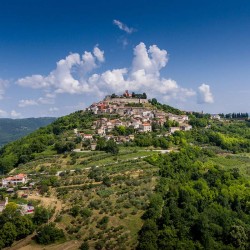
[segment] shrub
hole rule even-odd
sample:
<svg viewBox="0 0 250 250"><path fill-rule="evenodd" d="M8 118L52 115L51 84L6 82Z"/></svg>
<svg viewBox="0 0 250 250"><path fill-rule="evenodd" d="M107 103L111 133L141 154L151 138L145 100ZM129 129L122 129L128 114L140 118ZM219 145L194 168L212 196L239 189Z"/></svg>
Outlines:
<svg viewBox="0 0 250 250"><path fill-rule="evenodd" d="M79 249L82 250L89 250L89 246L87 242L86 241L82 243Z"/></svg>
<svg viewBox="0 0 250 250"><path fill-rule="evenodd" d="M80 210L80 213L82 217L87 218L91 216L92 215L92 211L87 208L84 208Z"/></svg>

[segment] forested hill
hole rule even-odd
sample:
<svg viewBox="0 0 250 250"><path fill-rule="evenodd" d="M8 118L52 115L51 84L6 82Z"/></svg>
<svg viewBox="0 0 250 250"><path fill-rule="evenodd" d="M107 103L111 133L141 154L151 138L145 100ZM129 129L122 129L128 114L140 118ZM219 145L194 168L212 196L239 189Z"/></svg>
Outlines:
<svg viewBox="0 0 250 250"><path fill-rule="evenodd" d="M33 118L17 119L1 118L0 121L0 147L10 142L18 139L36 130L41 127L46 126L54 121L57 118L51 117L43 117L39 118Z"/></svg>

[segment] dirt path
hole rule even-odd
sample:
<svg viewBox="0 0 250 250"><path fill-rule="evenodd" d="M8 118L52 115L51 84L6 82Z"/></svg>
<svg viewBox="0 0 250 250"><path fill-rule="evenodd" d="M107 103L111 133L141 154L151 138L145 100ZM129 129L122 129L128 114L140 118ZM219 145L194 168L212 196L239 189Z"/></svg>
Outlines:
<svg viewBox="0 0 250 250"><path fill-rule="evenodd" d="M55 197L45 197L38 195L33 194L28 196L28 199L37 200L41 201L41 205L47 208L49 207L54 208L55 206L55 212L50 220L51 221L53 221L54 220L57 213L58 212L62 210L62 202L58 199Z"/></svg>
<svg viewBox="0 0 250 250"><path fill-rule="evenodd" d="M47 208L54 208L55 206L55 212L49 221L51 222L54 221L57 214L62 208L62 202L55 197L45 197L38 195L33 194L28 196L28 199L37 200L41 201L41 205ZM44 246L38 246L40 245L34 246L33 247L30 243L32 242L32 238L36 235L36 232L34 232L34 233L19 241L13 244L10 248L6 248L6 249L11 250L16 250L23 249L21 250L41 249L45 249ZM75 248L62 248L70 250Z"/></svg>

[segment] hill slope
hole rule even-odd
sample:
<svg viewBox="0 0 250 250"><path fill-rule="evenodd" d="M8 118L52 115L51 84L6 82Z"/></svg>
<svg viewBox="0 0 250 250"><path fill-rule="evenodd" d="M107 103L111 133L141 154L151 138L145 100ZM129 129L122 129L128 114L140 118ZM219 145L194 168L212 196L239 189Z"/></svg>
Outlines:
<svg viewBox="0 0 250 250"><path fill-rule="evenodd" d="M116 113L107 113L95 114L90 111L79 111L58 119L46 127L37 130L27 136L6 145L0 151L0 173L12 170L11 174L24 173L29 175L29 181L35 183L32 191L27 194L27 201L45 199L51 202L57 200L62 206L54 216L55 225L64 231L66 237L65 242L58 242L49 249L64 249L64 244L71 244L73 250L82 244L82 249L227 249L250 249L250 191L250 126L249 121L221 120L222 121L211 120L209 115L195 114L189 115L188 122L193 126L191 130L185 131L180 130L170 133L168 129L169 113L183 114L173 108L156 102L146 107L156 110L155 114L166 117L166 122L160 124L153 124L159 121L155 116L151 120L152 132L143 132L121 124L128 124L129 116ZM101 135L96 131L107 121L120 122L107 134ZM120 141L116 144L115 139L131 135L135 138L130 141ZM90 147L95 144L97 150L91 152ZM21 196L25 191L19 190L16 197ZM30 239L28 243L33 247L35 243ZM39 250L44 247L35 245ZM76 245L72 245L72 239Z"/></svg>
<svg viewBox="0 0 250 250"><path fill-rule="evenodd" d="M57 118L51 117L43 117L39 118L35 118L17 119L1 118L0 121L0 147L12 141L14 141L34 131L39 128L47 125L54 121Z"/></svg>

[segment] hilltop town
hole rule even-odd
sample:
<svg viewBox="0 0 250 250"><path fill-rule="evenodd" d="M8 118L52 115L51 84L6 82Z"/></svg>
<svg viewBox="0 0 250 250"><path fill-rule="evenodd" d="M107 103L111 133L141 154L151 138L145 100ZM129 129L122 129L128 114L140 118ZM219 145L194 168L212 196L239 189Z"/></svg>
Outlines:
<svg viewBox="0 0 250 250"><path fill-rule="evenodd" d="M107 139L113 139L119 143L133 140L134 136L134 133L147 133L152 131L155 127L159 128L164 126L169 121L167 132L163 135L167 136L179 130L187 131L193 128L188 123L189 119L187 115L177 115L159 110L151 104L151 101L147 99L146 93L141 94L129 93L127 89L122 96L114 94L107 96L101 102L91 104L86 110L91 112L95 115L103 116L92 123L93 134L86 134L80 131L75 130L75 132L85 140L89 140L93 141L94 135L98 135ZM131 128L131 134L126 136L116 136L111 132L118 127Z"/></svg>

